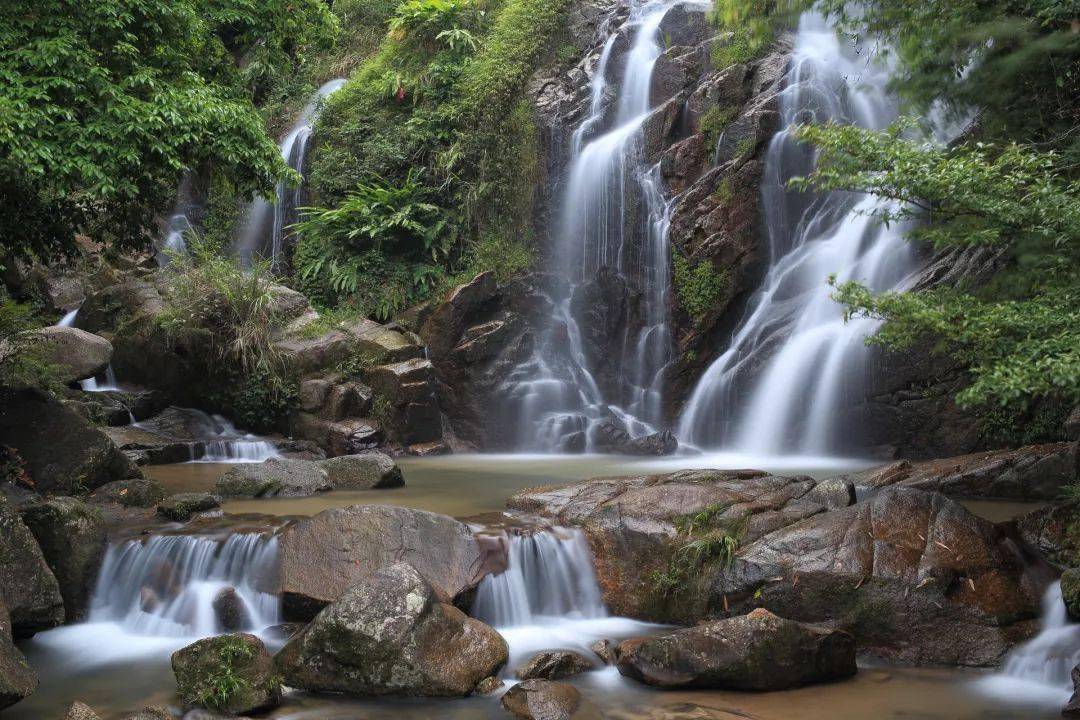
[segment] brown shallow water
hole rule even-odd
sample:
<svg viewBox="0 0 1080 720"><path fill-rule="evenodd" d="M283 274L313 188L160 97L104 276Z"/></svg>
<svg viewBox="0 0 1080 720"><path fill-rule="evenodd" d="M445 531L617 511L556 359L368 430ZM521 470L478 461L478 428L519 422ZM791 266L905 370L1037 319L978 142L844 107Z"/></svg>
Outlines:
<svg viewBox="0 0 1080 720"><path fill-rule="evenodd" d="M589 673L574 680L597 713L611 720L703 720L744 718L762 720L1014 720L1058 717L1059 704L988 695L979 688L987 672L947 669L863 667L856 678L841 683L778 693L658 692L621 678L613 669ZM226 513L252 512L279 515L310 515L326 508L361 503L397 504L464 517L503 510L506 498L523 488L596 476L673 470L681 465L731 467L754 466L784 474L832 475L861 467L857 462L797 460L775 466L716 456L655 462L606 457L450 456L401 461L407 485L400 489L329 493L310 498L231 501L225 504ZM61 718L72 700L79 699L93 706L105 720L114 720L146 704L175 704L175 685L168 663L169 655L192 638L138 638L105 623L61 628L20 643L41 678L41 686L33 697L5 711L3 717L18 720ZM480 720L508 718L495 696L447 700L359 700L292 693L281 708L266 716L283 720L421 719ZM199 463L145 468L172 492L212 489L217 478L229 467L225 464ZM1031 503L966 503L972 511L999 522L1030 510Z"/></svg>

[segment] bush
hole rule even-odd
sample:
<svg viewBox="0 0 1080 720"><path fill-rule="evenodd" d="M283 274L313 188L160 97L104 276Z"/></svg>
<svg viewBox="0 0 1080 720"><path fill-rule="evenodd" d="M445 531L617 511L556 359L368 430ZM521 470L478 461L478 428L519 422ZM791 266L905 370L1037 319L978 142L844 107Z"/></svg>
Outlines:
<svg viewBox="0 0 1080 720"><path fill-rule="evenodd" d="M726 270L717 272L710 261L694 263L677 251L672 258L672 277L677 299L681 308L694 320L701 320L720 302L727 292L728 278Z"/></svg>

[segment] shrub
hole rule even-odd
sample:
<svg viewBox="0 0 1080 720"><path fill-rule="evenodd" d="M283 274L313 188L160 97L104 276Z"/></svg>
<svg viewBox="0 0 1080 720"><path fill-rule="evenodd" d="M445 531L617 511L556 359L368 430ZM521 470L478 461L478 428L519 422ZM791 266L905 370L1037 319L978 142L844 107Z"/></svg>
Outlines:
<svg viewBox="0 0 1080 720"><path fill-rule="evenodd" d="M709 261L705 261L692 264L690 260L676 251L673 257L672 277L679 305L693 320L699 320L706 316L721 300L727 292L728 276L726 271L717 272Z"/></svg>

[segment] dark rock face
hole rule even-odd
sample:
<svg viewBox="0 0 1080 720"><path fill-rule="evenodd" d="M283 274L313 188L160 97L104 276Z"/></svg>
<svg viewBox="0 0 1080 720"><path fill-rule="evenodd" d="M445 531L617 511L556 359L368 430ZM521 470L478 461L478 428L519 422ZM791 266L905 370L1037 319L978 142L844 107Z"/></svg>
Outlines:
<svg viewBox="0 0 1080 720"><path fill-rule="evenodd" d="M279 536L280 581L286 616L295 619L309 619L324 606L336 600L352 585L397 562L407 562L451 599L474 587L481 580L482 568L479 545L467 526L446 516L394 506L357 506L328 510L290 525Z"/></svg>
<svg viewBox="0 0 1080 720"><path fill-rule="evenodd" d="M1062 716L1066 718L1080 718L1080 666L1075 666L1071 673L1071 678L1073 685L1073 695L1062 710Z"/></svg>
<svg viewBox="0 0 1080 720"><path fill-rule="evenodd" d="M507 660L508 646L497 632L443 601L443 596L414 567L400 562L377 571L347 589L342 596L319 613L313 621L280 652L276 659L289 686L315 691L342 692L358 695L463 696L471 694L480 682L494 674Z"/></svg>
<svg viewBox="0 0 1080 720"><path fill-rule="evenodd" d="M134 479L112 481L97 488L89 497L91 502L104 503L114 503L127 507L149 508L154 507L165 498L165 490L159 481L148 478L138 478Z"/></svg>
<svg viewBox="0 0 1080 720"><path fill-rule="evenodd" d="M585 716L579 710L582 704L582 699L578 690L573 686L565 683L534 679L519 683L506 692L501 701L503 708L512 715L522 720L565 720Z"/></svg>
<svg viewBox="0 0 1080 720"><path fill-rule="evenodd" d="M534 656L515 671L515 675L522 680L536 679L559 680L593 669L592 663L578 653L567 651L545 651Z"/></svg>
<svg viewBox="0 0 1080 720"><path fill-rule="evenodd" d="M743 616L729 618L682 630L663 636L627 640L620 644L618 666L620 673L650 685L666 689L697 688L756 691L774 691L848 678L856 674L855 639L846 632L815 627L781 618L762 608Z"/></svg>
<svg viewBox="0 0 1080 720"><path fill-rule="evenodd" d="M33 390L0 393L0 444L15 447L27 464L27 470L38 492L54 494L75 494L92 490L110 481L141 476L139 471L102 431L76 412L43 393Z"/></svg>
<svg viewBox="0 0 1080 720"><path fill-rule="evenodd" d="M1069 618L1074 622L1080 622L1080 569L1075 568L1071 568L1063 572L1060 580L1063 599Z"/></svg>
<svg viewBox="0 0 1080 720"><path fill-rule="evenodd" d="M292 431L295 436L315 443L331 456L357 454L379 446L385 439L384 434L378 422L370 418L348 418L338 421L331 421L313 414L301 412L292 417Z"/></svg>
<svg viewBox="0 0 1080 720"><path fill-rule="evenodd" d="M1020 536L1027 544L1036 549L1051 562L1061 567L1080 567L1080 501L1073 500L1047 506L1034 511L1017 520L1017 528Z"/></svg>
<svg viewBox="0 0 1080 720"><path fill-rule="evenodd" d="M208 511L220 507L220 499L209 493L191 492L193 493L180 493L169 496L157 505L157 514L175 522L185 522L198 513Z"/></svg>
<svg viewBox="0 0 1080 720"><path fill-rule="evenodd" d="M212 604L219 626L224 632L235 632L247 626L250 618L247 608L235 588L229 587L222 589L215 597Z"/></svg>
<svg viewBox="0 0 1080 720"><path fill-rule="evenodd" d="M0 601L0 710L14 704L32 694L37 687L38 681L36 675L22 654L12 642L11 626L6 607Z"/></svg>
<svg viewBox="0 0 1080 720"><path fill-rule="evenodd" d="M112 358L113 350L111 343L104 338L73 327L50 326L34 332L34 336L43 344L45 360L59 368L61 382L67 383L95 376L105 371Z"/></svg>
<svg viewBox="0 0 1080 720"><path fill-rule="evenodd" d="M442 438L442 417L436 391L435 375L431 362L425 359L414 358L396 363L374 367L365 371L364 377L385 406L381 419L385 421L384 431L388 437L403 446L431 442Z"/></svg>
<svg viewBox="0 0 1080 720"><path fill-rule="evenodd" d="M1021 500L1054 500L1060 496L1062 488L1080 479L1080 451L1076 442L1026 446L1016 450L987 452L916 463L902 461L874 468L848 476L847 480L859 487L874 488L895 485L942 492L952 496L1005 498Z"/></svg>
<svg viewBox="0 0 1080 720"><path fill-rule="evenodd" d="M326 472L317 462L274 458L261 463L244 463L233 465L217 482L217 492L224 497L303 497L333 489Z"/></svg>
<svg viewBox="0 0 1080 720"><path fill-rule="evenodd" d="M327 477L334 489L370 489L400 487L404 485L404 478L400 469L390 456L376 451L364 454L340 456L320 462L320 467L327 473Z"/></svg>
<svg viewBox="0 0 1080 720"><path fill-rule="evenodd" d="M64 621L64 600L56 579L48 565L34 537L6 498L0 495L0 600L10 615L10 629L15 637L25 637L60 624Z"/></svg>
<svg viewBox="0 0 1080 720"><path fill-rule="evenodd" d="M270 709L278 705L281 699L281 678L272 658L261 641L253 635L239 633L202 639L173 653L171 661L182 701L186 707L203 707L234 714ZM222 684L215 681L219 678L229 678L233 681L222 693Z"/></svg>
<svg viewBox="0 0 1080 720"><path fill-rule="evenodd" d="M84 617L105 552L107 537L104 519L98 510L74 498L66 497L54 497L28 507L22 511L22 519L36 540L58 584L63 600L66 621L73 622Z"/></svg>
<svg viewBox="0 0 1080 720"><path fill-rule="evenodd" d="M617 398L619 391L619 362L623 355L622 347L628 327L638 327L637 311L638 299L626 280L614 267L602 267L595 276L575 288L571 301L571 312L578 320L584 354L604 397Z"/></svg>

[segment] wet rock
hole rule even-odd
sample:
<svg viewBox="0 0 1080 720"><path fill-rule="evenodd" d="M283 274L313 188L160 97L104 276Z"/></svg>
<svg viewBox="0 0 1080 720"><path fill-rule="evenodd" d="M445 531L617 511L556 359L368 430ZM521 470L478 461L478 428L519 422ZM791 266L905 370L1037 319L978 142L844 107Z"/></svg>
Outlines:
<svg viewBox="0 0 1080 720"><path fill-rule="evenodd" d="M1080 500L1069 500L1040 508L1027 514L1017 521L1017 529L1021 537L1027 544L1036 549L1049 561L1061 567L1080 567Z"/></svg>
<svg viewBox="0 0 1080 720"><path fill-rule="evenodd" d="M313 414L301 412L294 415L292 421L292 430L294 435L316 444L331 456L355 454L377 447L384 441L384 435L377 421L370 418L350 418L339 421L330 421Z"/></svg>
<svg viewBox="0 0 1080 720"><path fill-rule="evenodd" d="M498 290L496 278L493 272L486 272L478 275L469 282L454 289L446 299L431 311L420 333L427 344L430 356L435 360L446 356L457 343L468 319L475 314L479 307L494 299Z"/></svg>
<svg viewBox="0 0 1080 720"><path fill-rule="evenodd" d="M34 337L42 343L45 360L59 368L61 382L67 383L82 379L93 377L105 371L112 358L113 350L111 343L102 337L71 327L51 326L33 331Z"/></svg>
<svg viewBox="0 0 1080 720"><path fill-rule="evenodd" d="M628 640L619 645L618 670L624 675L663 689L692 688L751 691L774 691L848 678L856 674L855 639L846 632L815 627L781 618L762 608L743 616L728 618L677 631L669 635Z"/></svg>
<svg viewBox="0 0 1080 720"><path fill-rule="evenodd" d="M582 348L590 368L605 397L617 397L619 389L620 361L622 357L622 347L628 327L638 327L638 295L614 267L601 267L594 277L577 286L571 299L571 312L578 322Z"/></svg>
<svg viewBox="0 0 1080 720"><path fill-rule="evenodd" d="M351 380L346 380L342 375L331 375L302 381L300 385L299 398L299 406L302 411L315 414L328 421L337 421L352 417L364 417L370 414L373 397L372 390L364 384Z"/></svg>
<svg viewBox="0 0 1080 720"><path fill-rule="evenodd" d="M341 692L358 695L469 696L481 681L495 673L507 661L508 647L496 631L459 611L412 566L400 562L377 571L347 589L341 597L320 612L311 623L278 654L277 662L289 687L326 692Z"/></svg>
<svg viewBox="0 0 1080 720"><path fill-rule="evenodd" d="M696 45L712 37L715 33L713 26L709 22L706 12L698 6L676 5L664 15L659 27L659 32L664 41L664 46L683 46Z"/></svg>
<svg viewBox="0 0 1080 720"><path fill-rule="evenodd" d="M916 463L905 461L879 466L847 477L855 486L873 488L896 485L941 492L951 496L1007 498L1021 500L1053 500L1059 497L1062 488L1080 480L1080 450L1076 442L1025 446L1016 450L986 452Z"/></svg>
<svg viewBox="0 0 1080 720"><path fill-rule="evenodd" d="M660 456L673 454L678 448L678 441L676 437L671 431L666 430L649 435L629 440L619 451L625 454L647 456Z"/></svg>
<svg viewBox="0 0 1080 720"><path fill-rule="evenodd" d="M495 676L489 676L478 683L474 692L478 695L490 695L500 691L504 683L501 679Z"/></svg>
<svg viewBox="0 0 1080 720"><path fill-rule="evenodd" d="M173 653L171 662L182 702L187 707L203 707L229 713L240 713L270 709L277 706L281 700L281 678L273 660L260 639L250 634L236 633L202 639ZM229 685L223 684L220 679L230 679Z"/></svg>
<svg viewBox="0 0 1080 720"><path fill-rule="evenodd" d="M146 706L139 711L131 715L126 716L124 720L174 720L174 717L167 707L160 706Z"/></svg>
<svg viewBox="0 0 1080 720"><path fill-rule="evenodd" d="M365 371L364 378L370 385L376 396L384 405L380 418L385 423L383 430L389 438L403 445L410 445L438 440L442 437L442 417L436 392L436 380L431 362L425 359L416 358L392 364L376 366Z"/></svg>
<svg viewBox="0 0 1080 720"><path fill-rule="evenodd" d="M616 653L617 645L612 641L607 639L603 639L595 642L590 646L590 650L594 653L607 665L611 665L615 664L617 657Z"/></svg>
<svg viewBox="0 0 1080 720"><path fill-rule="evenodd" d="M218 622L219 628L225 632L235 632L248 626L250 622L250 615L241 597L233 587L227 587L219 591L212 602L212 607Z"/></svg>
<svg viewBox="0 0 1080 720"><path fill-rule="evenodd" d="M165 490L159 481L149 478L136 478L132 479L112 481L97 488L88 498L92 502L116 503L126 507L148 508L154 507L165 498Z"/></svg>
<svg viewBox="0 0 1080 720"><path fill-rule="evenodd" d="M327 458L326 454L324 450L315 443L307 440L287 439L274 441L274 446L280 456L287 459L319 461Z"/></svg>
<svg viewBox="0 0 1080 720"><path fill-rule="evenodd" d="M38 492L52 494L75 495L88 492L110 481L141 476L139 470L112 442L107 435L81 415L40 391L28 389L10 392L0 391L0 444L14 447L26 462L26 469Z"/></svg>
<svg viewBox="0 0 1080 720"><path fill-rule="evenodd" d="M6 498L0 495L0 601L7 609L10 619L10 629L15 638L25 637L60 624L64 621L64 602L57 581L33 535Z"/></svg>
<svg viewBox="0 0 1080 720"><path fill-rule="evenodd" d="M562 454L580 454L585 452L587 445L587 435L585 431L578 431L562 437L559 443L558 452Z"/></svg>
<svg viewBox="0 0 1080 720"><path fill-rule="evenodd" d="M78 701L74 701L70 706L63 720L100 720L100 717L87 705Z"/></svg>
<svg viewBox="0 0 1080 720"><path fill-rule="evenodd" d="M274 458L261 463L250 463L234 464L216 483L218 494L224 497L302 497L333 489L326 472L317 462Z"/></svg>
<svg viewBox="0 0 1080 720"><path fill-rule="evenodd" d="M164 306L160 293L152 284L137 280L123 282L106 287L88 296L81 306L75 320L75 327L93 333L115 330L121 319L133 321L154 317L162 311Z"/></svg>
<svg viewBox="0 0 1080 720"><path fill-rule="evenodd" d="M580 716L578 711L582 703L582 699L578 690L570 684L545 680L525 680L513 686L502 696L501 703L506 711L522 720L566 720Z"/></svg>
<svg viewBox="0 0 1080 720"><path fill-rule="evenodd" d="M404 479L401 470L391 457L383 453L372 452L363 454L341 456L322 461L318 464L327 474L328 479L334 489L369 489L399 487L404 485Z"/></svg>
<svg viewBox="0 0 1080 720"><path fill-rule="evenodd" d="M157 514L170 520L178 522L187 522L193 515L220 507L220 499L213 494L202 492L192 492L190 493L181 493L170 495L157 505Z"/></svg>
<svg viewBox="0 0 1080 720"><path fill-rule="evenodd" d="M336 600L352 585L397 562L407 562L450 598L454 598L478 584L482 572L479 545L467 526L449 517L428 512L395 506L358 505L327 510L289 526L279 536L280 579L285 615L291 619L309 619L324 606Z"/></svg>
<svg viewBox="0 0 1080 720"><path fill-rule="evenodd" d="M1063 600L1069 617L1074 622L1080 622L1080 569L1075 568L1071 568L1062 573L1060 581Z"/></svg>
<svg viewBox="0 0 1080 720"><path fill-rule="evenodd" d="M63 601L66 621L73 622L83 618L87 610L107 544L107 535L104 520L100 511L72 497L53 497L25 508L22 512L22 519L36 540L48 565L57 581Z"/></svg>
<svg viewBox="0 0 1080 720"><path fill-rule="evenodd" d="M515 675L522 680L536 679L561 680L593 669L592 663L578 653L569 651L546 651L537 654L523 665L516 669Z"/></svg>
<svg viewBox="0 0 1080 720"><path fill-rule="evenodd" d="M301 374L313 373L336 365L349 357L352 350L352 338L342 331L335 330L313 338L286 338L275 343L275 347L295 371Z"/></svg>
<svg viewBox="0 0 1080 720"><path fill-rule="evenodd" d="M1075 666L1071 672L1071 678L1073 686L1073 694L1062 710L1062 716L1066 718L1080 718L1080 666Z"/></svg>
<svg viewBox="0 0 1080 720"><path fill-rule="evenodd" d="M32 694L37 687L38 681L36 675L23 655L13 643L10 622L7 609L0 601L0 710L16 703Z"/></svg>
<svg viewBox="0 0 1080 720"><path fill-rule="evenodd" d="M369 359L375 364L392 363L422 356L422 349L410 341L403 333L366 318L360 318L343 324L343 330L354 338L356 352Z"/></svg>

